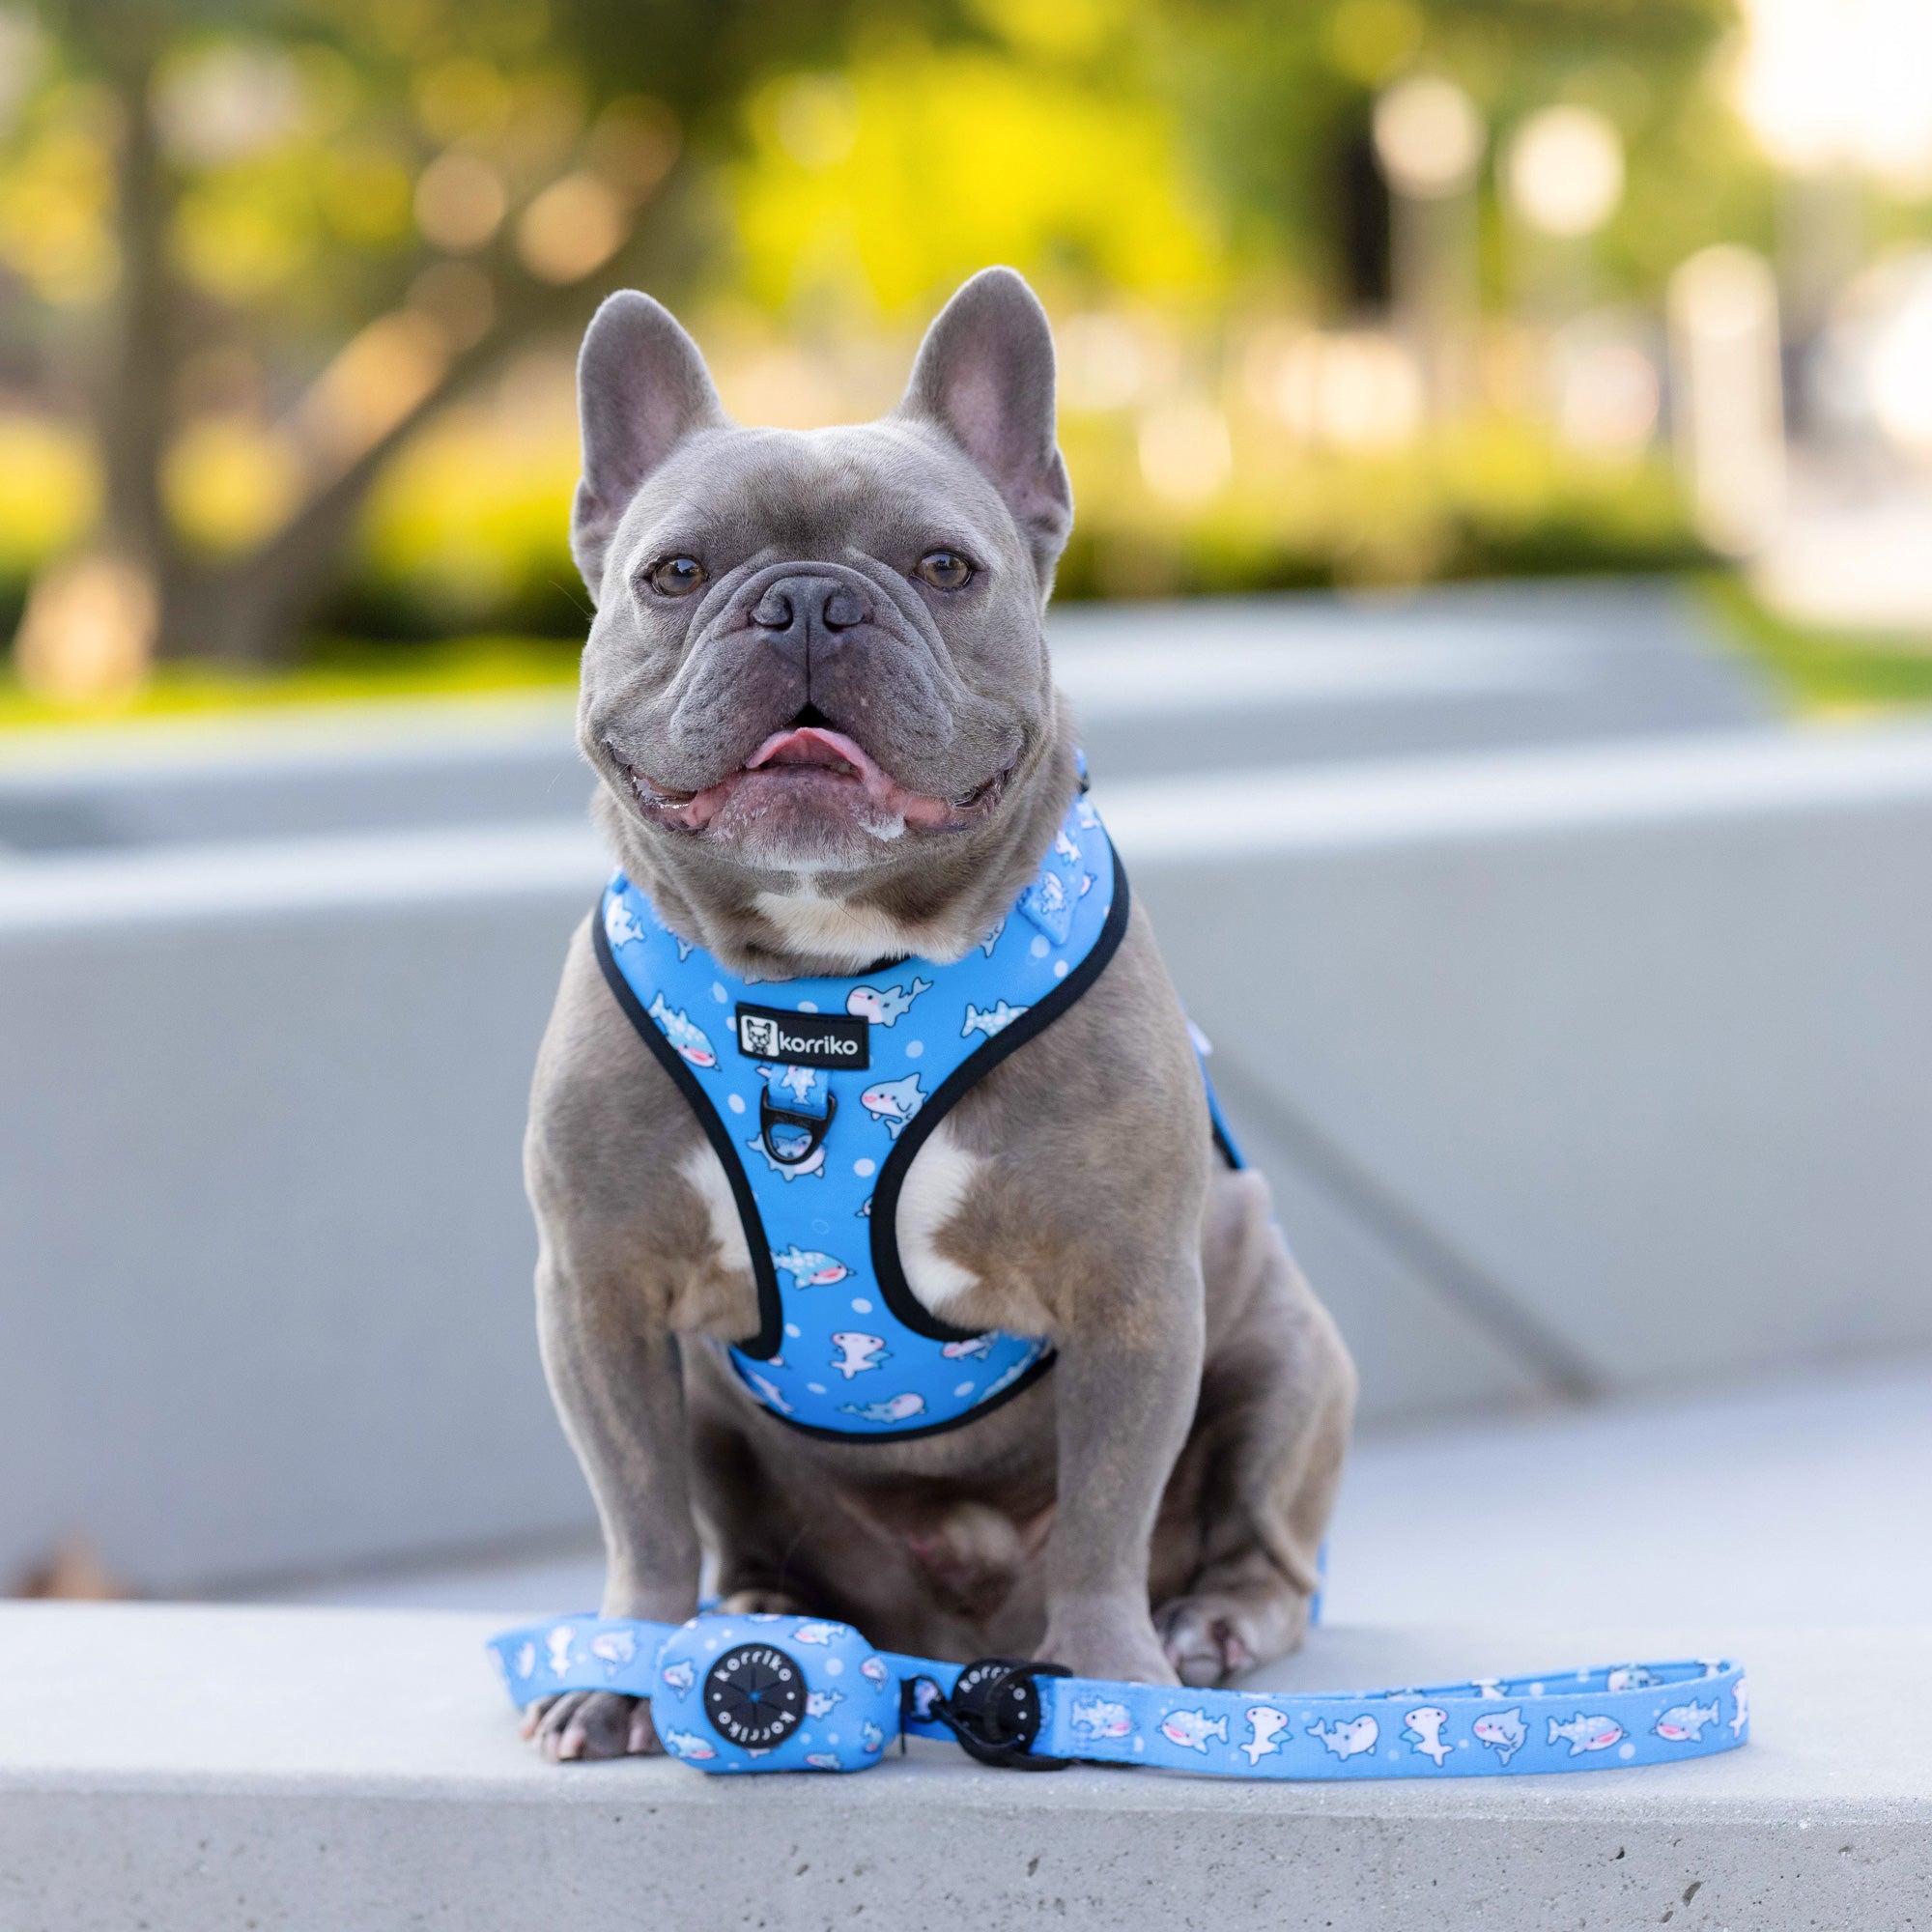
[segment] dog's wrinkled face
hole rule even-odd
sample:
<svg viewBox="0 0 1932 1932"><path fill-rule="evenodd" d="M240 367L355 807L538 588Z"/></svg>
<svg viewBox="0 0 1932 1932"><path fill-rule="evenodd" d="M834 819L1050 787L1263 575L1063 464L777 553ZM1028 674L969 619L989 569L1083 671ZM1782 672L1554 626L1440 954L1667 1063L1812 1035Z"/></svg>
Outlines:
<svg viewBox="0 0 1932 1932"><path fill-rule="evenodd" d="M993 270L965 285L929 332L899 412L877 424L803 433L740 428L725 420L696 347L662 307L634 293L611 298L586 335L580 370L584 463L572 543L599 609L585 654L582 730L585 751L655 845L702 851L759 872L859 874L996 820L1040 760L1054 714L1040 613L1070 519L1070 497L1054 440L1052 349L1043 313L1017 275Z"/></svg>

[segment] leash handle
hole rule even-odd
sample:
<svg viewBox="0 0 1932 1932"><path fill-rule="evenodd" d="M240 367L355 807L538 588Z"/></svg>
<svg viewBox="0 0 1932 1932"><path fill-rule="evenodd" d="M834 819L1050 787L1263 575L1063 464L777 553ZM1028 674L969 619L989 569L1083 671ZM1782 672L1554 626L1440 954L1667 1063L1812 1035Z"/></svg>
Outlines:
<svg viewBox="0 0 1932 1932"><path fill-rule="evenodd" d="M487 1646L517 1707L568 1690L607 1690L650 1699L657 1733L670 1754L706 1773L868 1769L895 1736L951 1737L980 1762L1006 1768L1057 1769L1070 1762L1137 1764L1222 1776L1299 1780L1490 1776L1610 1769L1709 1755L1743 1746L1749 1737L1748 1686L1741 1664L1718 1658L1639 1662L1402 1689L1319 1693L1196 1690L1077 1678L1039 1662L992 1658L965 1666L875 1650L851 1625L799 1616L707 1614L678 1626L583 1615L502 1633Z"/></svg>

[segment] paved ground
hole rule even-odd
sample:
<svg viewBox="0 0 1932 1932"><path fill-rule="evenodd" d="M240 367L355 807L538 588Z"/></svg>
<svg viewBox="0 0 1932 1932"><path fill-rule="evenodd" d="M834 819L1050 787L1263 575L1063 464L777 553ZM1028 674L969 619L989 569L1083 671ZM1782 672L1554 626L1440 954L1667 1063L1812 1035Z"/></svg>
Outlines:
<svg viewBox="0 0 1932 1932"><path fill-rule="evenodd" d="M1337 1625L1395 1628L1430 1624L1699 1628L1716 1646L1737 1626L1925 1623L1932 1583L1932 1363L1776 1387L1409 1432L1374 1434L1357 1445L1332 1536L1327 1613ZM595 1605L602 1575L594 1554L564 1551L548 1557L288 1587L272 1600L301 1604L492 1610L533 1615Z"/></svg>
<svg viewBox="0 0 1932 1932"><path fill-rule="evenodd" d="M1091 1766L1038 1777L976 1767L938 1742L887 1757L867 1776L705 1778L668 1759L552 1768L524 1745L480 1649L491 1621L469 1614L0 1604L0 1925L82 1932L192 1925L199 1932L383 1932L436 1925L516 1932L561 1918L576 1932L629 1932L637 1926L1054 1926L1071 1932L1526 1932L1666 1924L1676 1932L1923 1926L1932 1879L1923 1754L1932 1634L1924 1626L1809 1634L1740 1628L1734 1648L1750 1672L1749 1747L1702 1760L1562 1776L1263 1784ZM1429 1683L1466 1666L1700 1654L1695 1625L1606 1632L1595 1626L1322 1632L1274 1689Z"/></svg>

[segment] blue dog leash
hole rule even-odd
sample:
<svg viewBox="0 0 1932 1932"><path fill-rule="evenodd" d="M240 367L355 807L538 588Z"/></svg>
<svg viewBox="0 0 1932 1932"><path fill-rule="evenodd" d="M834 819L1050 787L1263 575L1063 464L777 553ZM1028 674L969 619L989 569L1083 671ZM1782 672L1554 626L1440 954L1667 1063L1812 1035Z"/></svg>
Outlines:
<svg viewBox="0 0 1932 1932"><path fill-rule="evenodd" d="M1059 1770L1073 1761L1142 1765L1229 1776L1296 1780L1545 1773L1672 1762L1736 1748L1748 1740L1748 1691L1742 1666L1726 1660L1673 1661L1353 1693L1195 1690L1077 1678L1053 1665L988 1658L965 1666L878 1651L846 1623L793 1616L709 1613L678 1626L577 1615L504 1633L488 1644L517 1707L568 1690L610 1690L650 1699L654 1726L668 1752L701 1772L859 1771L877 1763L902 1734L952 1739L981 1763L1025 1770Z"/></svg>

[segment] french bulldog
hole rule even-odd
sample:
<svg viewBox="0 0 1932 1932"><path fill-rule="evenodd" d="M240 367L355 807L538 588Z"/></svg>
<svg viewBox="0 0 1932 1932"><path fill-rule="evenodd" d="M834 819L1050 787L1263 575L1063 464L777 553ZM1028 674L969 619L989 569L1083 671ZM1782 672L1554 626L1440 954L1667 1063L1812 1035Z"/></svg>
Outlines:
<svg viewBox="0 0 1932 1932"><path fill-rule="evenodd" d="M535 1076L525 1164L541 1239L536 1291L543 1363L600 1515L608 1564L604 1615L678 1622L696 1613L705 1558L724 1608L840 1617L892 1650L952 1659L1027 1653L1087 1676L1205 1686L1300 1642L1352 1414L1355 1374L1335 1327L1288 1255L1262 1178L1218 1160L1190 1033L1139 905L1121 944L1085 995L974 1085L917 1153L898 1202L897 1240L913 1294L956 1326L1050 1338L1058 1360L1022 1395L948 1433L897 1442L810 1437L756 1405L720 1356L760 1322L746 1241L719 1156L608 988L585 923L573 939ZM582 665L581 747L600 780L593 814L612 852L668 927L749 980L853 974L883 958L952 962L982 939L1035 875L1077 787L1074 720L1053 683L1042 620L1073 508L1056 435L1054 348L1044 311L1017 273L994 268L965 283L930 327L898 409L878 422L802 433L737 426L725 415L697 347L664 307L636 291L610 297L587 329L578 369L582 453L571 545L596 609ZM600 1691L532 1705L525 1727L553 1760L657 1750L646 1702Z"/></svg>

